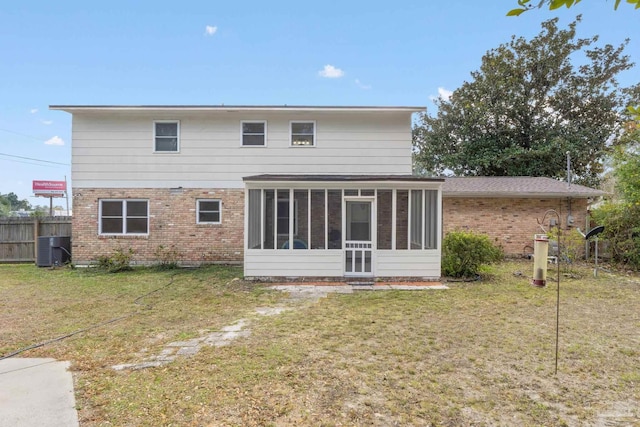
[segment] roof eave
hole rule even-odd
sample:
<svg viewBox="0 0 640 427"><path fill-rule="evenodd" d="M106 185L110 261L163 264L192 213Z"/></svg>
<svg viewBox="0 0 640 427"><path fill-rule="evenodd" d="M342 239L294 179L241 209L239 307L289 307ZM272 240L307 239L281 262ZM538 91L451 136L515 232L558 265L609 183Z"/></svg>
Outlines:
<svg viewBox="0 0 640 427"><path fill-rule="evenodd" d="M529 193L525 192L475 192L471 191L459 192L443 191L443 197L460 198L466 197L471 198L477 198L481 197L486 198L571 198L575 199L582 198L580 199L599 197L607 195L603 192L585 193L550 192L533 192Z"/></svg>
<svg viewBox="0 0 640 427"><path fill-rule="evenodd" d="M295 111L318 112L398 112L415 113L425 111L427 107L421 106L309 106L283 105L279 106L275 105L257 105L253 106L247 105L50 105L49 110L59 110L71 113L80 112L133 111L195 111L230 112L264 112Z"/></svg>

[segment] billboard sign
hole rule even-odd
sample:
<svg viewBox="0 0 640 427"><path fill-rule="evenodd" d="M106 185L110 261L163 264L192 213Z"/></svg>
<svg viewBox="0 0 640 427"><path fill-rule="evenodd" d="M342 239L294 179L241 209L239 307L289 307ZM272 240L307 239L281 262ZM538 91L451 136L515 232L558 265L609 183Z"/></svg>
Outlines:
<svg viewBox="0 0 640 427"><path fill-rule="evenodd" d="M34 195L38 196L51 197L64 197L66 192L66 181L54 181L34 180L32 183L32 187Z"/></svg>

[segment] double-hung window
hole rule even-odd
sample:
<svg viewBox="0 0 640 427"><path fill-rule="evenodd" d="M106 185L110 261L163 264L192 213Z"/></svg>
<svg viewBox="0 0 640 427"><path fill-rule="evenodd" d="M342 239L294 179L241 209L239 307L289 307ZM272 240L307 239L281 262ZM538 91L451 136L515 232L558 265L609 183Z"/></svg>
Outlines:
<svg viewBox="0 0 640 427"><path fill-rule="evenodd" d="M316 134L315 130L316 126L315 121L290 121L290 136L291 146L304 146L308 147L315 146Z"/></svg>
<svg viewBox="0 0 640 427"><path fill-rule="evenodd" d="M221 224L221 201L213 199L197 199L197 224Z"/></svg>
<svg viewBox="0 0 640 427"><path fill-rule="evenodd" d="M242 141L242 146L266 146L266 141L267 125L266 121L241 121Z"/></svg>
<svg viewBox="0 0 640 427"><path fill-rule="evenodd" d="M154 121L154 151L162 153L175 153L179 152L179 138L180 125L178 121Z"/></svg>
<svg viewBox="0 0 640 427"><path fill-rule="evenodd" d="M148 200L142 200L127 199L123 200L112 200L107 199L100 200L99 209L99 234L108 235L148 235L149 223Z"/></svg>

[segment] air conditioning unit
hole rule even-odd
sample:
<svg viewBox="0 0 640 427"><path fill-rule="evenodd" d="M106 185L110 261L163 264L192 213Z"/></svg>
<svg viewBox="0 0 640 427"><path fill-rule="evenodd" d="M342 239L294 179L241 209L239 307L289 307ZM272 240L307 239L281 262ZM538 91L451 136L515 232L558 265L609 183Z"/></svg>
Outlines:
<svg viewBox="0 0 640 427"><path fill-rule="evenodd" d="M63 236L50 236L48 237L38 237L38 245L36 263L38 267L62 266L71 260L71 238Z"/></svg>

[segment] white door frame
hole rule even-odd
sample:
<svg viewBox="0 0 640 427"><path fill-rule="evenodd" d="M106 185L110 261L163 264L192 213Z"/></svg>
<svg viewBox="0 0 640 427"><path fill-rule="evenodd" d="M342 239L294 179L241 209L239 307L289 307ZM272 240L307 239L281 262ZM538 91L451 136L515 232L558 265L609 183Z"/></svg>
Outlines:
<svg viewBox="0 0 640 427"><path fill-rule="evenodd" d="M343 242L343 271L345 276L354 277L373 277L375 273L375 244L377 237L377 227L376 196L344 196L342 206L342 228L344 237ZM367 202L371 204L370 215L371 237L371 241L347 241L347 202ZM365 268L365 260L366 252L370 254L370 271L363 271ZM360 268L355 268L355 256L356 252L360 252L361 260ZM351 265L347 266L347 253L350 251L352 255L351 260Z"/></svg>

